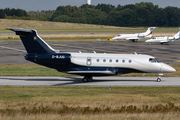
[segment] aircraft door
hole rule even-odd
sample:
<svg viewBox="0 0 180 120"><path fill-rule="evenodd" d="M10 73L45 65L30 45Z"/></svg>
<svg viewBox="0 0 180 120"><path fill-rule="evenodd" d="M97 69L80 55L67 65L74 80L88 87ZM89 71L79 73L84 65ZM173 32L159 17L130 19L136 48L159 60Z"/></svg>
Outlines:
<svg viewBox="0 0 180 120"><path fill-rule="evenodd" d="M163 65L161 65L160 70L160 72L164 72L161 70L163 69Z"/></svg>
<svg viewBox="0 0 180 120"><path fill-rule="evenodd" d="M86 63L89 67L92 63L91 57L87 57L87 59Z"/></svg>

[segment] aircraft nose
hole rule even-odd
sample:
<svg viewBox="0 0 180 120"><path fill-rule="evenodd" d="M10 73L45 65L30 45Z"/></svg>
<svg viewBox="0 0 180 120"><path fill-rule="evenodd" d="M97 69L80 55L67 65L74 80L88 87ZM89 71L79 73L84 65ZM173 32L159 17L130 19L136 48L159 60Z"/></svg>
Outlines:
<svg viewBox="0 0 180 120"><path fill-rule="evenodd" d="M168 65L163 65L161 69L162 69L162 72L166 73L164 72L169 73L176 72L176 70L172 67Z"/></svg>
<svg viewBox="0 0 180 120"><path fill-rule="evenodd" d="M117 40L117 38L115 37L113 37L112 40Z"/></svg>
<svg viewBox="0 0 180 120"><path fill-rule="evenodd" d="M147 40L144 42L151 42L151 40Z"/></svg>

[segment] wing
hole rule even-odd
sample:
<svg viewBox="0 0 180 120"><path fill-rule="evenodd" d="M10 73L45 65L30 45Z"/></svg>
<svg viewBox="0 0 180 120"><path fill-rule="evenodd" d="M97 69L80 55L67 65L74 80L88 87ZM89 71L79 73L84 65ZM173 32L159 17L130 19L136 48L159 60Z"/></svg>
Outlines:
<svg viewBox="0 0 180 120"><path fill-rule="evenodd" d="M172 42L174 40L161 40L160 43L165 43Z"/></svg>

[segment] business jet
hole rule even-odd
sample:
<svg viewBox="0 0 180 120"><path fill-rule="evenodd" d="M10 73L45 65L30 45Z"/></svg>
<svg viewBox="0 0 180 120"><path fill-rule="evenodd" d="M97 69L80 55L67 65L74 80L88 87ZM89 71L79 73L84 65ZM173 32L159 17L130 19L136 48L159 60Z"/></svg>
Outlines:
<svg viewBox="0 0 180 120"><path fill-rule="evenodd" d="M143 55L135 53L136 54L117 54L95 53L97 52L92 53L72 52L61 52L58 50L53 49L53 48L46 43L43 39L39 37L36 30L32 30L13 28L9 28L9 30L16 32L16 35L19 35L25 48L27 52L28 53L24 56L26 60L33 62L37 64L52 68L57 70L57 71L66 73L79 75L85 77L81 80L84 82L91 81L93 80L93 76L106 76L124 74L135 72L138 73L158 73L159 77L157 79L158 82L162 81L161 80L160 76L164 73L169 73L177 71L172 67L159 61L158 59L152 56L148 55Z"/></svg>
<svg viewBox="0 0 180 120"><path fill-rule="evenodd" d="M180 39L180 31L173 37L155 37L151 39L145 41L145 42L154 43L158 43L165 44L163 43L169 44L167 43L172 42L176 40Z"/></svg>
<svg viewBox="0 0 180 120"><path fill-rule="evenodd" d="M131 40L133 42L137 42L137 40L141 39L145 39L153 37L152 36L153 29L157 28L155 27L149 27L147 31L142 33L128 34L119 34L118 36L114 37L111 39L109 39L110 41L115 40L123 39L127 40Z"/></svg>

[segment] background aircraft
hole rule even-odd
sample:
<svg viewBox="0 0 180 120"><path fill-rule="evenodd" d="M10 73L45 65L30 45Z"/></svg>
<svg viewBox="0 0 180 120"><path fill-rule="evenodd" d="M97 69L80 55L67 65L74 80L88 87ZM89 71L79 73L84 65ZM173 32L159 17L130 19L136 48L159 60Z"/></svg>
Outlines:
<svg viewBox="0 0 180 120"><path fill-rule="evenodd" d="M114 37L111 39L108 40L117 40L121 39L130 40L133 42L137 42L137 40L142 39L151 38L152 37L152 33L153 29L157 28L155 27L149 27L147 31L142 33L130 34L119 34L118 36Z"/></svg>
<svg viewBox="0 0 180 120"><path fill-rule="evenodd" d="M172 42L176 40L180 39L180 31L173 37L155 37L151 39L144 41L146 42L153 43L157 43L157 42L162 44L166 43L166 44L170 42Z"/></svg>
<svg viewBox="0 0 180 120"><path fill-rule="evenodd" d="M80 53L70 52L59 52L59 50L56 50L51 47L43 40L39 37L36 30L30 30L14 28L10 28L9 30L16 32L16 35L19 35L27 52L28 53L24 56L26 60L42 65L48 67L56 69L57 71L66 73L70 74L74 74L84 76L83 81L84 82L91 81L93 80L93 76L106 76L122 74L130 73L134 72L141 73L159 73L159 78L158 76L157 80L159 83L161 81L160 76L164 73L175 72L176 70L170 66L161 62L156 58L152 56L147 55L135 54L113 54L95 53L97 52L91 53L84 53L78 52Z"/></svg>

